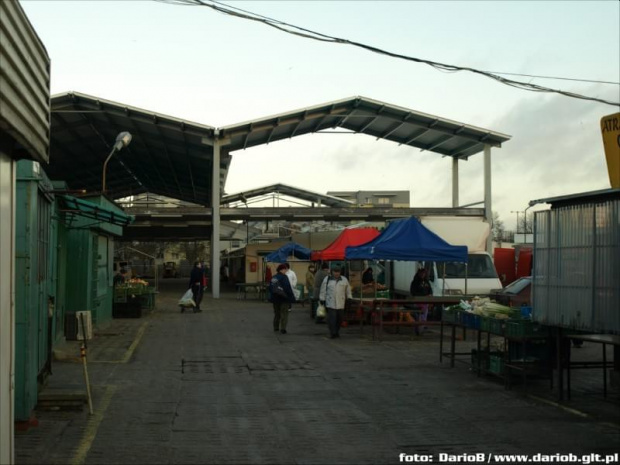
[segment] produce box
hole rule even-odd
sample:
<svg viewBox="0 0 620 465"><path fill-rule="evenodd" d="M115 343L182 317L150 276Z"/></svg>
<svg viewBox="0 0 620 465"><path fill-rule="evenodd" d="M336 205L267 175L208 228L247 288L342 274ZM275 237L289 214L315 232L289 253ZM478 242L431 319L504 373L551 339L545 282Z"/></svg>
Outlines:
<svg viewBox="0 0 620 465"><path fill-rule="evenodd" d="M491 318L489 318L489 327L488 332L492 334L500 335L504 335L505 323L507 320L503 319Z"/></svg>
<svg viewBox="0 0 620 465"><path fill-rule="evenodd" d="M127 302L127 289L122 287L115 287L114 290L114 298L113 302L116 303L123 303Z"/></svg>
<svg viewBox="0 0 620 465"><path fill-rule="evenodd" d="M489 372L502 375L504 371L504 358L503 354L494 354L489 356Z"/></svg>
<svg viewBox="0 0 620 465"><path fill-rule="evenodd" d="M548 337L548 329L547 327L528 320L513 320L506 323L506 336L519 338L532 337Z"/></svg>
<svg viewBox="0 0 620 465"><path fill-rule="evenodd" d="M467 328L478 329L480 328L480 316L469 312L461 312L460 317L460 323Z"/></svg>
<svg viewBox="0 0 620 465"><path fill-rule="evenodd" d="M481 331L490 332L490 326L492 318L483 316L480 316L480 323L479 328Z"/></svg>
<svg viewBox="0 0 620 465"><path fill-rule="evenodd" d="M447 323L455 323L459 321L460 315L459 316L460 311L455 309L452 309L449 307L442 310L442 321L446 322Z"/></svg>

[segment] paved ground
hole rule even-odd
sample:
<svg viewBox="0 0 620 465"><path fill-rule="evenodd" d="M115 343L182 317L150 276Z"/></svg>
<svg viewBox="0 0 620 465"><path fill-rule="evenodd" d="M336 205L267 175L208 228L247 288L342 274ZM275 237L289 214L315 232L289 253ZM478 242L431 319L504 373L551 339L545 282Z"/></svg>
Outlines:
<svg viewBox="0 0 620 465"><path fill-rule="evenodd" d="M574 374L574 400L561 406L553 403L547 380L508 391L495 379L475 376L464 364L451 369L438 361L438 334L436 330L410 341L408 336L388 334L381 343L360 337L358 328L344 328L340 340L327 339L327 328L309 320L307 307L295 306L289 321L289 335L272 332L270 305L254 301L237 301L232 293L217 301L206 299L203 314L179 313L174 301L182 294L183 283L164 281L156 312L137 320L117 320L91 343L89 369L93 386L95 413L91 418L86 412L38 412L40 427L16 435L16 463L93 464L157 463L168 464L244 464L380 464L399 463L399 454L431 454L436 462L440 453L533 454L541 453L610 454L620 451L620 410L617 392L604 401L600 380L589 371ZM56 363L48 389L83 388L82 367L78 363Z"/></svg>

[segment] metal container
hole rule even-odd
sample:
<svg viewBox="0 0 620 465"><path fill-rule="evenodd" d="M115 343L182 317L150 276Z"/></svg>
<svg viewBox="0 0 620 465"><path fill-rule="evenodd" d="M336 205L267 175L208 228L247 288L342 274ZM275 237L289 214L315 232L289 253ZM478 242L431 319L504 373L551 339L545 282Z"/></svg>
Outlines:
<svg viewBox="0 0 620 465"><path fill-rule="evenodd" d="M534 227L533 320L545 324L575 330L602 333L620 334L620 188L532 202L530 204L546 202L552 204L551 210L536 212Z"/></svg>

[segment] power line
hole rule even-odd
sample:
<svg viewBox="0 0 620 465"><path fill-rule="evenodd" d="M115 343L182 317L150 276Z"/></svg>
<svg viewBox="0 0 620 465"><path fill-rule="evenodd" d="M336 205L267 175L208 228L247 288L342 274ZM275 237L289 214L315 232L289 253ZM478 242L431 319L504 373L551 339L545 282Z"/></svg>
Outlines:
<svg viewBox="0 0 620 465"><path fill-rule="evenodd" d="M568 97L596 102L614 106L620 106L620 102L615 102L566 91L502 77L501 75L508 75L540 78L602 83L607 84L620 84L615 82L565 78L556 78L548 76L540 76L511 73L490 72L468 67L463 67L395 53L362 43L324 34L255 13L236 7L227 5L216 0L155 0L161 2L176 5L190 5L207 7L224 14L261 23L293 35L324 42L335 43L354 46L365 50L403 60L426 64L440 71L451 72L466 71L486 77L509 86L528 91L560 94Z"/></svg>
<svg viewBox="0 0 620 465"><path fill-rule="evenodd" d="M501 75L506 75L526 77L545 79L560 80L572 81L579 82L584 82L602 84L616 85L620 85L620 82L606 81L596 80L577 78L571 78L551 76L535 75L515 73L502 72L490 71L486 72Z"/></svg>

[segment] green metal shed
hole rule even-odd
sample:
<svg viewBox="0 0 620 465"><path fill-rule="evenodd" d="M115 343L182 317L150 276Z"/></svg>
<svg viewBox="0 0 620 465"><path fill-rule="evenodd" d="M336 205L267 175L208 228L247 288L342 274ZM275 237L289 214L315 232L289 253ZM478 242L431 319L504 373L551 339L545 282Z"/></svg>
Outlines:
<svg viewBox="0 0 620 465"><path fill-rule="evenodd" d="M72 257L70 266L66 268L66 315L85 310L91 311L93 325L98 326L106 325L112 318L114 237L122 236L123 227L129 224L132 218L124 214L122 209L102 195L78 198L62 194L59 198L60 212L65 216L67 244L67 251Z"/></svg>
<svg viewBox="0 0 620 465"><path fill-rule="evenodd" d="M100 326L111 320L113 295L112 277L114 237L122 235L123 229L132 219L111 201L102 196L79 198L57 193L66 191L66 182L51 182L38 163L22 159L17 165L16 226L16 263L15 296L16 308L15 421L28 421L37 402L39 385L51 371L52 349L54 345L65 340L66 321L73 321L75 311L88 310L92 312L93 324Z"/></svg>
<svg viewBox="0 0 620 465"><path fill-rule="evenodd" d="M37 401L38 381L49 373L51 365L51 348L54 314L56 262L57 221L52 219L53 203L52 186L49 180L37 162L22 160L17 163L16 225L15 233L16 265L15 286L16 326L15 401L15 421L27 421Z"/></svg>

